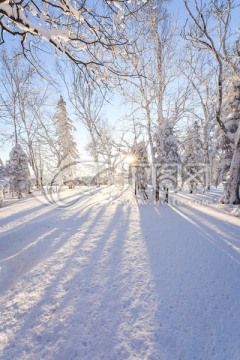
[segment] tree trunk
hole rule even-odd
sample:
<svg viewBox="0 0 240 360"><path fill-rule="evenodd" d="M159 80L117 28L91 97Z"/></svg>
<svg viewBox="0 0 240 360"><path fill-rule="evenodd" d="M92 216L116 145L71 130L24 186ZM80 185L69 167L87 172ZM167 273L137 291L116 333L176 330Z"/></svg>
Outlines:
<svg viewBox="0 0 240 360"><path fill-rule="evenodd" d="M210 165L209 146L209 136L210 138L209 129L209 118L206 113L205 117L206 125L205 123L204 130L204 140L205 146L204 150L205 154L205 166L204 183L204 191L210 190Z"/></svg>
<svg viewBox="0 0 240 360"><path fill-rule="evenodd" d="M204 192L210 190L210 161L207 161L205 167L204 182Z"/></svg>
<svg viewBox="0 0 240 360"><path fill-rule="evenodd" d="M226 203L235 204L239 204L240 202L239 192L240 174L240 147L236 147L234 151L233 156L231 163L230 170L230 177L226 185L224 197L223 202Z"/></svg>
<svg viewBox="0 0 240 360"><path fill-rule="evenodd" d="M154 144L153 142L151 125L152 125L150 109L149 108L149 104L147 104L145 108L147 117L147 127L148 139L150 147L151 161L151 166L152 184L152 191L153 197L156 197L156 186L157 178L156 173L155 154Z"/></svg>

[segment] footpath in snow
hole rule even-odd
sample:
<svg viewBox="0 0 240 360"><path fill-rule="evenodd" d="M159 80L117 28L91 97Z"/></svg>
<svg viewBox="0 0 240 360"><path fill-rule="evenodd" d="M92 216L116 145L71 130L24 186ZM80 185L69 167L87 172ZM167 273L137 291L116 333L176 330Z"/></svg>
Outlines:
<svg viewBox="0 0 240 360"><path fill-rule="evenodd" d="M113 187L86 191L85 196L80 197L77 191L66 192L63 206L48 203L36 198L28 199L8 206L0 210L0 360L35 360L127 360L240 360L240 219L223 213L217 206L208 206L193 202L189 195L175 195L176 203L167 205L139 205L129 190L122 191Z"/></svg>

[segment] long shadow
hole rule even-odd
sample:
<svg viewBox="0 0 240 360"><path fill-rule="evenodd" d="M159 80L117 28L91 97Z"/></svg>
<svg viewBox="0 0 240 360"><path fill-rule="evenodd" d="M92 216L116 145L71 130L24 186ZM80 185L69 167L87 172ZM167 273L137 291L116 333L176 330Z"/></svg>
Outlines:
<svg viewBox="0 0 240 360"><path fill-rule="evenodd" d="M54 209L62 211L48 212L47 214L48 224L46 221L46 214L43 214L36 219L32 220L27 224L28 236L26 234L26 229L24 225L16 230L16 236L12 236L15 233L9 232L1 236L2 251L4 246L6 250L1 252L2 258L0 262L1 269L0 278L1 292L5 291L13 285L28 271L37 265L45 257L50 256L56 251L64 245L68 237L72 235L92 217L92 208L97 202L93 202L89 198L90 204L86 201L80 204L82 206L74 209L72 214L69 215L69 209ZM8 277L6 277L6 272L8 273ZM11 244L11 240L15 242ZM68 216L65 217L66 212Z"/></svg>
<svg viewBox="0 0 240 360"><path fill-rule="evenodd" d="M9 222L13 220L17 220L17 219L25 217L25 216L34 213L32 212L36 212L47 206L47 204L43 204L43 203L37 206L33 207L32 207L28 209L20 211L21 212L17 212L14 214L12 214L1 219L1 226L4 225ZM11 207L7 208L8 209ZM18 205L20 205L19 203ZM32 201L32 198L31 199Z"/></svg>
<svg viewBox="0 0 240 360"><path fill-rule="evenodd" d="M11 240L20 245L18 246L25 247L30 245L30 244L35 242L38 237L39 237L55 225L56 220L58 215L65 210L55 207L46 212L39 215L22 224L18 224L15 228L11 230L7 229L1 234L0 243L3 245L8 246L9 252L16 250L12 247ZM28 229L29 236L26 236L26 229ZM7 253L7 257L11 256L11 253ZM46 220L47 217L48 223Z"/></svg>
<svg viewBox="0 0 240 360"><path fill-rule="evenodd" d="M158 353L163 355L158 358L169 360L173 359L196 360L215 358L219 360L232 359L237 359L240 352L240 346L238 340L240 333L239 327L240 315L240 297L239 264L234 261L224 252L211 241L214 237L214 232L206 227L203 232L188 219L168 206L158 207L139 207L142 231L148 251L153 276L155 280L159 301L155 325L155 338L158 345Z"/></svg>
<svg viewBox="0 0 240 360"><path fill-rule="evenodd" d="M190 200L209 200L215 202L220 200L222 194L220 193L213 193L209 192L205 193L196 193L192 194L188 193L180 192L175 194L178 196Z"/></svg>
<svg viewBox="0 0 240 360"><path fill-rule="evenodd" d="M75 279L79 286L80 294L74 303L74 297L70 294L68 308L71 309L68 319L69 326L65 334L66 338L71 340L66 344L62 345L55 358L60 359L125 359L129 357L136 358L147 358L144 354L146 344L150 345L152 333L148 334L144 325L146 320L143 323L143 314L140 310L142 305L136 307L134 295L143 296L138 290L142 286L143 278L134 274L139 272L131 261L131 241L128 234L129 226L129 218L131 214L130 206L126 209L119 204L114 213L110 218L106 228L99 239L87 266L76 274ZM63 302L62 314L66 311L66 302ZM77 328L76 335L72 336L72 327ZM104 206L105 211L111 210L112 202L107 207ZM71 278L69 288L75 281ZM138 259L138 266L141 265L141 259ZM141 338L137 338L140 332ZM146 335L142 335L145 330Z"/></svg>
<svg viewBox="0 0 240 360"><path fill-rule="evenodd" d="M118 205L114 213L104 231L96 242L96 245L89 255L88 262L75 276L69 283L69 288L71 284L79 284L80 295L74 303L72 296L68 296L68 302L63 301L59 311L64 314L66 307L74 308L68 316L69 327L65 333L66 337L71 340L67 347L63 345L56 354L56 358L63 359L73 358L80 359L91 358L91 352L97 345L98 351L98 355L102 357L107 353L110 359L117 342L116 335L117 331L122 315L121 296L124 295L118 293L118 273L122 256L124 239L126 235L128 220L128 212L124 216L122 206ZM78 322L79 316L83 323L77 324L78 334L72 337L71 324ZM83 314L82 309L84 303L88 310ZM85 235L86 239L88 239L88 234ZM107 210L105 205L105 212ZM121 224L118 228L119 223Z"/></svg>
<svg viewBox="0 0 240 360"><path fill-rule="evenodd" d="M41 202L40 205L32 207L28 209L24 210L22 210L11 215L7 216L2 219L1 220L1 226L2 226L12 221L15 221L22 218L26 217L26 216L45 208L50 207L57 205L56 202L51 201L51 198L47 197L43 197L45 196L43 195L40 197L46 201ZM59 200L64 201L69 200L72 198L80 197L78 196L81 195L81 197L87 196L91 196L95 194L99 191L99 189L95 189L91 191L88 189L87 191L81 192L76 193L66 196ZM23 202L25 203L29 200L30 201L36 199L40 202L42 200L40 199L39 200L36 198L32 197L27 199ZM76 202L74 200L72 203L68 201L67 204L70 206ZM5 209L9 209L14 205L11 205ZM22 205L20 204L22 203L17 203L18 206Z"/></svg>
<svg viewBox="0 0 240 360"><path fill-rule="evenodd" d="M50 316L57 311L57 316L67 316L66 320L69 327L64 329L64 334L65 339L72 339L63 344L59 353L55 353L53 358L58 359L65 359L78 358L85 359L90 350L89 349L90 344L84 341L84 332L91 333L94 342L94 336L99 336L99 327L103 319L101 315L102 311L106 311L104 308L108 297L108 293L112 287L112 275L120 267L118 266L107 269L113 255L116 263L122 252L121 248L123 240L120 238L125 235L128 217L127 215L123 220L122 207L119 206L109 221L105 226L104 232L91 243L91 236L94 231L94 227L97 228L104 213L101 210L94 219L94 224L90 223L83 237L80 238L80 246L78 241L73 248L73 252L64 266L54 278L52 282L42 296L40 300L28 313L18 332L12 341L19 341L19 338L27 337L29 330L46 311L45 305L47 300L50 308ZM87 262L85 265L78 264L80 268L74 267L75 273L64 281L63 280L69 272L68 266L72 269L72 262L77 260L86 255L86 250L83 246L87 246L89 240L93 248L87 252ZM107 311L108 315L112 316L111 325L105 335L115 333L119 322L119 314ZM51 324L51 331L58 331L59 321L55 323ZM64 287L64 294L61 299L57 299L59 292L59 287ZM71 324L74 324L78 332L73 337ZM33 342L38 343L40 339L33 331ZM111 236L116 248L112 249L113 244L111 242L107 245L108 240ZM45 331L41 338L50 336L49 332L44 329ZM110 297L108 300L109 306L115 307ZM82 342L76 341L81 334ZM84 307L85 312L84 316L80 316ZM115 342L107 346L110 347L114 346ZM101 318L96 318L98 313ZM92 296L91 291L95 291ZM118 300L116 295L114 300ZM5 353L7 357L7 348ZM116 225L118 228L116 232ZM86 310L90 308L89 312ZM87 302L83 299L86 298ZM75 254L75 260L73 254Z"/></svg>
<svg viewBox="0 0 240 360"><path fill-rule="evenodd" d="M72 203L71 204L70 202L68 206L50 205L46 205L45 207L46 211L43 213L37 214L30 218L30 220L27 216L26 219L21 219L23 220L19 223L15 223L15 220L13 220L13 228L9 228L9 227L4 230L1 231L1 240L5 233L8 234L16 232L18 233L21 229L25 228L25 227L29 222L29 221L37 223L43 221L41 220L46 220L46 216L47 216L49 220L57 214L65 211L74 206L78 205L80 206L82 201L84 201L89 198L89 199L96 194L99 190L97 190L92 193L88 194L80 199L78 199Z"/></svg>
<svg viewBox="0 0 240 360"><path fill-rule="evenodd" d="M190 215L195 216L196 220L200 220L201 225L205 220L207 223L211 223L214 226L225 231L226 235L231 235L238 242L240 242L239 236L237 236L240 232L240 219L239 221L239 225L232 224L229 220L230 219L231 219L229 215L222 219L215 216L214 217L214 213L221 216L223 214L216 210L211 214L208 213L210 212L204 213L205 207L193 207L190 205L183 204L181 205L174 205L173 208L175 208ZM238 220L239 219L233 218L234 220Z"/></svg>
<svg viewBox="0 0 240 360"><path fill-rule="evenodd" d="M131 243L137 239L128 239L130 207L123 213L124 207L118 205L114 213L110 216L105 228L100 237L91 242L92 229L86 233L81 241L81 250L76 253L76 262L81 253L85 254L83 241L97 244L92 249L87 251L88 256L87 264L81 266L64 284L64 288L68 293L63 296L60 304L53 309L54 313L63 314L63 320L65 324L64 334L60 334L66 341L60 347L60 351L54 354L54 358L59 359L124 359L129 357L136 358L151 358L144 353L148 351L152 340L152 331L149 323L150 319L144 319L144 311L140 304L135 303L139 298L148 297L148 281L143 283L144 266L139 275L139 268L142 264L143 259L139 257L137 270L135 267L136 263L131 263ZM52 298L56 298L57 289L63 281L61 275L56 284L55 278L52 288ZM51 332L56 332L59 326L59 322L48 325L51 329L50 333L44 334L44 339L48 338ZM111 204L104 207L106 213L104 218L108 220L107 211L111 209ZM160 353L154 358L155 350L149 351L153 359L159 359ZM35 338L31 342L37 343L39 339ZM130 242L126 249L126 238ZM61 273L68 274L65 268ZM151 309L147 309L149 313L151 319ZM97 230L99 226L99 220L96 225ZM140 293L143 287L145 293ZM135 247L139 247L137 242ZM146 329L145 325L151 329Z"/></svg>
<svg viewBox="0 0 240 360"><path fill-rule="evenodd" d="M63 246L64 246L68 238L75 234L76 228L82 225L87 221L91 213L90 209L83 214L79 213L65 220L55 218L54 226L43 226L44 222L39 224L39 227L34 224L34 231L29 226L29 238L28 242L20 242L20 238L26 236L26 232L25 228L22 235L20 230L19 234L18 232L19 240L18 244L19 248L13 249L14 252L9 254L5 253L5 258L0 261L1 269L0 277L1 293L2 293L10 288L26 273L32 269L44 259L51 256ZM4 271L7 270L8 277L4 279ZM9 245L8 234L5 237ZM11 251L11 245L8 250ZM70 221L71 227L68 226ZM3 236L1 240L5 240Z"/></svg>
<svg viewBox="0 0 240 360"><path fill-rule="evenodd" d="M72 212L61 212L56 222L57 231L54 235L56 246L53 252L22 281L26 287L22 293L21 282L11 295L4 316L13 317L19 322L17 328L14 320L7 322L4 331L13 329L14 335L2 353L2 359L25 357L24 356L61 360L137 359L168 360L200 360L214 358L218 360L238 359L240 349L238 345L240 312L240 304L239 266L234 262L211 241L214 234L206 229L202 232L191 219L167 206L147 206L139 207L139 213L129 206L115 205L112 201L102 206L98 203L86 204ZM145 246L147 258L139 249ZM24 304L24 298L33 300ZM138 232L139 218L139 214L141 227ZM67 225L69 230L63 229Z"/></svg>
<svg viewBox="0 0 240 360"><path fill-rule="evenodd" d="M84 220L87 220L90 214L91 210L90 207L87 212L80 217L78 213L71 217L73 218L68 218L67 223L68 224L70 223L72 228L69 228L67 232L63 232L64 227L65 227L61 220L58 220L59 225L61 222L61 227L56 228L56 232L53 233L55 240L55 244L46 248L40 253L34 254L38 257L32 262L34 263L30 262L30 267L33 268L39 263L43 261L47 263L47 258L51 258L52 255L57 252L67 244L69 239L74 235L79 227L84 224ZM51 270L52 265L50 260L50 264L45 266L46 274ZM91 220L95 221L100 215L101 210L95 214L97 215ZM60 281L62 271L56 279ZM26 263L25 273L29 269ZM1 289L1 294L3 295L5 289ZM89 230L92 230L91 224L89 224ZM24 275L23 273L18 277L22 277ZM43 298L42 302L45 303L45 299ZM38 306L36 303L36 310ZM8 283L8 288L10 285ZM46 291L46 296L48 293ZM17 280L19 279L14 279Z"/></svg>
<svg viewBox="0 0 240 360"><path fill-rule="evenodd" d="M198 231L207 239L224 253L239 264L240 264L240 241L239 239L240 227L235 227L227 222L222 222L216 219L212 216L208 216L204 215L199 211L193 211L184 207L176 207L175 210L176 211L187 219L198 228ZM231 231L233 226L235 231ZM197 213L197 216L194 214Z"/></svg>

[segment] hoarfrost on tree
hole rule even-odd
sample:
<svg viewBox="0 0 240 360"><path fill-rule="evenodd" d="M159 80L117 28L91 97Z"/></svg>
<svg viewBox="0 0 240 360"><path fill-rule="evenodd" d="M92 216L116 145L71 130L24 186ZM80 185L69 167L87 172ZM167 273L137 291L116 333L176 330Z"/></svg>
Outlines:
<svg viewBox="0 0 240 360"><path fill-rule="evenodd" d="M173 128L168 121L164 121L161 125L159 125L154 136L155 148L157 168L157 181L166 181L172 184L176 187L177 185L177 179L178 165L180 160L178 152L178 148L177 139L173 132Z"/></svg>
<svg viewBox="0 0 240 360"><path fill-rule="evenodd" d="M22 197L23 193L28 193L30 190L31 179L30 178L30 173L28 165L28 158L26 154L22 148L20 144L16 144L12 149L10 153L10 157L8 166L8 170L10 181L10 189L11 191L16 193L20 199Z"/></svg>
<svg viewBox="0 0 240 360"><path fill-rule="evenodd" d="M96 70L98 78L106 77L106 71L115 74L120 74L123 70L121 66L116 62L115 49L120 48L123 52L134 40L135 35L131 31L130 20L138 14L147 4L148 0L140 1L135 0L131 1L101 1L97 2L89 0L55 0L27 1L25 0L16 2L14 1L6 0L0 2L0 43L8 40L4 33L7 33L17 37L20 41L23 52L30 61L36 63L36 51L41 48L49 50L48 44L55 50L57 56L62 54L79 66L81 70L88 74L88 70L95 72Z"/></svg>
<svg viewBox="0 0 240 360"><path fill-rule="evenodd" d="M69 182L74 180L76 176L76 162L79 156L76 143L73 137L73 131L76 130L71 119L69 117L66 108L66 103L61 95L58 102L56 112L54 116L54 121L56 129L57 142L58 154L57 152L58 162L57 166L59 173L60 181L64 183L65 182Z"/></svg>
<svg viewBox="0 0 240 360"><path fill-rule="evenodd" d="M205 169L204 158L204 147L203 134L200 127L196 121L191 128L188 129L187 134L182 145L182 182L183 184L187 182L189 189L190 193L196 192L197 188L199 184L203 186L204 182Z"/></svg>
<svg viewBox="0 0 240 360"><path fill-rule="evenodd" d="M240 183L240 80L233 80L228 92L223 103L222 112L222 121L227 131L225 134L219 127L217 130L217 148L219 160L218 169L216 179L216 184L224 180L225 182L224 195L222 199L222 203L231 203L233 204L240 203L239 189Z"/></svg>

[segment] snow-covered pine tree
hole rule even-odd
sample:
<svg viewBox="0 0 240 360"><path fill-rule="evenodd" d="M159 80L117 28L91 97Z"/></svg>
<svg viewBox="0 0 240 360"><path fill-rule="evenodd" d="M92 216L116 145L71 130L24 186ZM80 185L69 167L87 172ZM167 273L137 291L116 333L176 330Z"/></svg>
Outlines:
<svg viewBox="0 0 240 360"><path fill-rule="evenodd" d="M0 157L0 180L3 180L6 176L6 169L4 165L2 160L1 159Z"/></svg>
<svg viewBox="0 0 240 360"><path fill-rule="evenodd" d="M30 173L28 165L28 158L26 154L22 148L20 144L16 144L13 148L10 153L10 158L8 163L7 170L9 175L10 183L10 191L15 192L20 199L24 193L29 193L30 189L31 180L30 179Z"/></svg>
<svg viewBox="0 0 240 360"><path fill-rule="evenodd" d="M162 125L158 127L157 131L154 137L155 143L155 148L157 168L157 183L162 182L163 180L171 182L177 188L178 165L180 161L178 152L178 148L177 139L173 132L173 127L166 120Z"/></svg>
<svg viewBox="0 0 240 360"><path fill-rule="evenodd" d="M189 192L192 193L195 191L199 183L202 185L204 184L205 168L204 163L204 149L202 136L200 126L195 122L192 127L188 130L187 135L182 145L183 152L182 159L182 179L183 185L186 181L189 186Z"/></svg>
<svg viewBox="0 0 240 360"><path fill-rule="evenodd" d="M55 115L54 116L54 123L56 128L57 146L58 150L57 154L58 162L57 167L60 173L60 178L62 183L67 183L70 185L76 176L76 160L80 157L72 133L76 130L73 125L72 121L69 117L66 108L66 103L61 95L58 102Z"/></svg>
<svg viewBox="0 0 240 360"><path fill-rule="evenodd" d="M223 103L222 112L222 120L227 131L226 135L219 127L217 130L217 145L216 143L219 159L219 161L216 179L216 184L219 184L222 180L226 180L224 190L224 195L222 199L222 203L230 203L235 204L240 203L239 189L240 185L240 80L234 80L229 90L229 92Z"/></svg>
<svg viewBox="0 0 240 360"><path fill-rule="evenodd" d="M8 182L8 175L7 170L5 165L4 167L4 164L1 158L0 159L0 183L3 187L6 186L7 186Z"/></svg>
<svg viewBox="0 0 240 360"><path fill-rule="evenodd" d="M146 186L147 188L148 178L148 173L149 165L147 149L146 145L144 141L140 141L140 142L134 144L131 149L132 154L134 159L133 164L134 167L136 187L145 192Z"/></svg>
<svg viewBox="0 0 240 360"><path fill-rule="evenodd" d="M4 165L0 157L0 207L2 207L4 198L4 186L5 186L7 182L6 181L6 170Z"/></svg>

